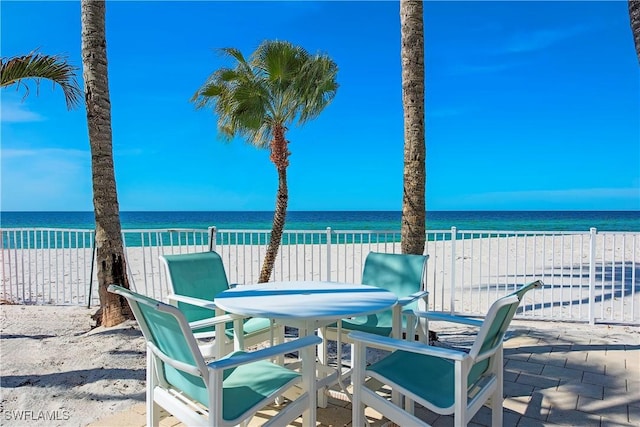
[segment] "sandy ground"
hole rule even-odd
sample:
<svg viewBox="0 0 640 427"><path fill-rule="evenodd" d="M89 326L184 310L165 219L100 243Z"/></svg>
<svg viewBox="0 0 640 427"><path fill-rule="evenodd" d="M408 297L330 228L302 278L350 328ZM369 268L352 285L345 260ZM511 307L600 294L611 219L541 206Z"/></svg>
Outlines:
<svg viewBox="0 0 640 427"><path fill-rule="evenodd" d="M0 310L0 385L0 425L13 426L84 426L91 422L127 408L134 404L144 402L145 396L145 364L144 341L136 322L127 322L111 329L98 328L92 329L93 322L89 316L96 310L69 306L35 306L1 305Z"/></svg>

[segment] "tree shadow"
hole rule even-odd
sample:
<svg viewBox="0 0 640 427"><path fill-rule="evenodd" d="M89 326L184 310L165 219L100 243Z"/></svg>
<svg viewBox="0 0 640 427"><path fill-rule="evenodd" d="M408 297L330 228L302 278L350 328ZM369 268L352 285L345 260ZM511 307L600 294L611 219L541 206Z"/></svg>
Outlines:
<svg viewBox="0 0 640 427"><path fill-rule="evenodd" d="M49 338L53 338L57 336L55 335L35 335L15 334L2 334L0 337L3 339L28 339L41 340Z"/></svg>
<svg viewBox="0 0 640 427"><path fill-rule="evenodd" d="M595 267L594 285L595 295L594 302L598 303L635 295L640 295L640 265L634 268L632 262L628 261L600 263ZM538 293L540 289L551 290L565 289L584 290L589 289L589 267L582 265L569 265L561 267L553 267L547 270L541 275L534 276L540 278L544 277L544 287L537 289ZM564 300L536 302L528 304L521 304L516 314L555 307L566 307L584 305L588 305L590 301L589 297ZM523 282L509 282L496 285L492 284L480 285L483 291L492 291L498 294L511 292L521 286ZM581 283L564 283L560 280L572 281L577 278L585 281ZM501 275L496 277L508 279L512 276Z"/></svg>
<svg viewBox="0 0 640 427"><path fill-rule="evenodd" d="M106 379L110 381L117 380L136 380L145 381L146 369L137 369L103 368L99 368L76 370L44 374L20 375L3 375L0 379L0 387L5 388L15 388L27 386L40 387L56 387L69 388L76 387ZM115 396L112 398L116 399L119 397Z"/></svg>
<svg viewBox="0 0 640 427"><path fill-rule="evenodd" d="M94 330L89 333L93 336L109 336L116 335L123 336L123 338L134 337L141 337L143 332L136 326L132 325L125 327L118 327L96 331ZM83 335L86 333L81 333L78 335Z"/></svg>

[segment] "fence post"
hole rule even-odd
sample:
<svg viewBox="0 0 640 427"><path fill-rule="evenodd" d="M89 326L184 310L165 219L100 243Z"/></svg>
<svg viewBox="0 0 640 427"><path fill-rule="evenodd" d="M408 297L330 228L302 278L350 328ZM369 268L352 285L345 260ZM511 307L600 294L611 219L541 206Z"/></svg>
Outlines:
<svg viewBox="0 0 640 427"><path fill-rule="evenodd" d="M7 281L5 277L5 273L4 250L5 246L4 241L5 232L0 228L0 263L2 266L2 292L4 297L8 299L6 289L6 285ZM9 239L9 235L7 232L7 246L6 244L7 249L10 249ZM41 238L43 243L42 244L44 250L44 238ZM11 280L11 277L8 278Z"/></svg>
<svg viewBox="0 0 640 427"><path fill-rule="evenodd" d="M209 251L215 251L216 247L216 234L217 230L215 226L210 226L209 228L208 226L209 246Z"/></svg>
<svg viewBox="0 0 640 427"><path fill-rule="evenodd" d="M455 295L456 263L456 255L455 244L457 237L457 229L454 225L451 229L451 273L450 296L450 311L452 315L455 311Z"/></svg>
<svg viewBox="0 0 640 427"><path fill-rule="evenodd" d="M589 262L589 324L594 325L595 323L595 275L596 263L595 259L596 255L596 239L597 229L593 226L590 230L590 235Z"/></svg>
<svg viewBox="0 0 640 427"><path fill-rule="evenodd" d="M327 281L331 281L331 231L332 233L331 227L327 227L326 231L327 245L326 244L327 250L326 254L327 270L326 272L327 276Z"/></svg>

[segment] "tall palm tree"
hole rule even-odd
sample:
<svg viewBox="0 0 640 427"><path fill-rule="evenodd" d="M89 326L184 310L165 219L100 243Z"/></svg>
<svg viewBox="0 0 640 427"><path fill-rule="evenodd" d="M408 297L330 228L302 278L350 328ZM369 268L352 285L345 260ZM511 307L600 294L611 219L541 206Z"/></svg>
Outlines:
<svg viewBox="0 0 640 427"><path fill-rule="evenodd" d="M635 48L639 63L640 63L640 0L629 0L628 3L629 12L632 31L635 44Z"/></svg>
<svg viewBox="0 0 640 427"><path fill-rule="evenodd" d="M264 41L247 61L239 50L232 48L220 49L223 54L236 62L233 68L222 68L214 72L192 98L197 108L211 107L218 116L218 130L229 140L237 136L243 137L252 145L270 150L270 158L276 168L278 176L278 187L271 236L259 278L260 283L268 281L272 272L284 228L288 201L287 172L290 153L285 135L290 125L296 121L300 125L318 116L334 97L338 87L336 80L337 66L328 56L319 54L311 55L304 49L284 41Z"/></svg>
<svg viewBox="0 0 640 427"><path fill-rule="evenodd" d="M13 85L21 86L25 88L25 98L29 93L29 87L24 79L35 79L37 91L38 90L41 79L47 79L60 86L63 91L68 109L72 109L78 105L81 99L81 91L78 85L75 75L77 68L69 64L64 57L57 55L46 55L33 51L27 55L4 58L0 58L0 87L5 87Z"/></svg>
<svg viewBox="0 0 640 427"><path fill-rule="evenodd" d="M111 284L120 284L125 287L129 287L122 239L115 179L112 144L111 109L108 82L105 27L105 0L81 0L82 50L83 73L89 138L92 160L93 201L95 214L96 232L95 240L96 248L97 273L99 286L100 308L94 317L98 325L112 326L122 322L127 318L132 318L132 314L124 298L108 292L107 287Z"/></svg>
<svg viewBox="0 0 640 427"><path fill-rule="evenodd" d="M426 159L425 126L424 99L424 47L423 4L421 0L400 0L401 31L402 91L402 96L404 112L404 163L403 194L401 232L401 249L403 253L420 254L424 253L425 239L425 209Z"/></svg>

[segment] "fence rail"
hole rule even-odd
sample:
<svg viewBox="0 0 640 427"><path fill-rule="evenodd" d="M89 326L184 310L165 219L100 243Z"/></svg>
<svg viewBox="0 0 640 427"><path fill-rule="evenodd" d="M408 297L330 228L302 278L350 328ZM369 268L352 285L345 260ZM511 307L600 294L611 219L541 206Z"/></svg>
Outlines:
<svg viewBox="0 0 640 427"><path fill-rule="evenodd" d="M543 289L528 294L518 315L522 318L617 323L640 324L640 232L576 232L459 230L453 226L450 230L428 230L425 252L429 255L427 287L430 293L430 309L469 315L484 315L493 300L525 283L537 279L544 280ZM0 229L2 250L2 280L0 298L4 303L98 305L96 273L94 267L94 233L90 230L56 229ZM167 293L167 281L158 259L159 255L216 250L222 256L230 283L249 284L257 280L270 236L268 230L220 230L213 227L206 229L123 230L128 272L134 290L162 300ZM360 283L364 260L370 251L400 253L400 233L396 231L327 230L285 231L271 280L324 280Z"/></svg>

